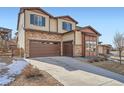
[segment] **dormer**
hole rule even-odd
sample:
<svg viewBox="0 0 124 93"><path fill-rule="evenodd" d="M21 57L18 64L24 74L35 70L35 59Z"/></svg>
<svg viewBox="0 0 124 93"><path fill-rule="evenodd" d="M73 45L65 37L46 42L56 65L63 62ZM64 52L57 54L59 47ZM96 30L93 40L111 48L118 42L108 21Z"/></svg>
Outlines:
<svg viewBox="0 0 124 93"><path fill-rule="evenodd" d="M76 24L79 23L71 17L67 15L65 16L59 16L54 18L57 18L58 22L58 31L59 33L63 33L74 30L76 28Z"/></svg>

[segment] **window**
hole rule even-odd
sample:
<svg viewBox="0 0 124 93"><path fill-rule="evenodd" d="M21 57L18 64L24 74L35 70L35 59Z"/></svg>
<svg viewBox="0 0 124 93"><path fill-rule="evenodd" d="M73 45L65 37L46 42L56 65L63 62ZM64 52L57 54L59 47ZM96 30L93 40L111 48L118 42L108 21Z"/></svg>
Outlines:
<svg viewBox="0 0 124 93"><path fill-rule="evenodd" d="M38 16L34 16L34 25L38 25Z"/></svg>
<svg viewBox="0 0 124 93"><path fill-rule="evenodd" d="M34 24L34 15L32 13L30 16L30 24Z"/></svg>
<svg viewBox="0 0 124 93"><path fill-rule="evenodd" d="M39 17L38 24L39 22L39 26L42 26L42 17Z"/></svg>
<svg viewBox="0 0 124 93"><path fill-rule="evenodd" d="M94 41L87 40L85 43L86 51L89 52L95 52L96 50L96 42Z"/></svg>
<svg viewBox="0 0 124 93"><path fill-rule="evenodd" d="M45 26L45 17L42 17L42 26Z"/></svg>
<svg viewBox="0 0 124 93"><path fill-rule="evenodd" d="M65 22L63 22L62 26L64 30L71 31L72 29L72 24Z"/></svg>
<svg viewBox="0 0 124 93"><path fill-rule="evenodd" d="M45 17L34 15L36 14L31 14L30 17L30 24L38 26L45 26Z"/></svg>

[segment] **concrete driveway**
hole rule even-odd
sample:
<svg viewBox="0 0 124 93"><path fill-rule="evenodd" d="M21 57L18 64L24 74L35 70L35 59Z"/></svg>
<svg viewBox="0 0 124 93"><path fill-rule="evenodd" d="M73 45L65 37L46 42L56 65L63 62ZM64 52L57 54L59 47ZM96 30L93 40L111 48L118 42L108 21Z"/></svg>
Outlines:
<svg viewBox="0 0 124 93"><path fill-rule="evenodd" d="M41 70L44 70L50 74L56 79L64 85L71 86L98 86L117 85L117 86L124 85L124 76L107 70L97 67L94 66L86 63L80 62L81 61L74 59L76 58L66 57L40 57L38 58L26 59L27 61Z"/></svg>

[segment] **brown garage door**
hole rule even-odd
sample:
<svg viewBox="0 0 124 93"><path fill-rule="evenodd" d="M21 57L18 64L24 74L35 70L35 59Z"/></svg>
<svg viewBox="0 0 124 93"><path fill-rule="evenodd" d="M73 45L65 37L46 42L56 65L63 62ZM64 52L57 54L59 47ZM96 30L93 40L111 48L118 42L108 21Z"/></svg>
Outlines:
<svg viewBox="0 0 124 93"><path fill-rule="evenodd" d="M59 56L60 54L60 42L52 42L48 41L50 42L46 41L30 41L29 51L30 57L35 57L48 56Z"/></svg>
<svg viewBox="0 0 124 93"><path fill-rule="evenodd" d="M63 55L66 56L73 56L73 46L72 41L66 41L68 42L63 42Z"/></svg>

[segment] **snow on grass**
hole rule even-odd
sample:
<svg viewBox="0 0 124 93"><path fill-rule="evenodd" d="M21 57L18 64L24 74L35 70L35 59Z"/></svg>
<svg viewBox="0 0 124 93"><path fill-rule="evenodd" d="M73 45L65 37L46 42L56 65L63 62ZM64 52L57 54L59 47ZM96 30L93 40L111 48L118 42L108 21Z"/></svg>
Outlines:
<svg viewBox="0 0 124 93"><path fill-rule="evenodd" d="M17 61L13 60L13 63L5 67L7 68L8 68L8 69L7 73L4 74L0 76L0 85L7 85L8 84L15 79L15 76L21 74L21 71L29 64L24 60L15 60ZM4 69L5 69L5 68L4 67Z"/></svg>
<svg viewBox="0 0 124 93"><path fill-rule="evenodd" d="M10 75L17 75L21 73L21 72L27 64L27 62L23 60L24 61L15 61L14 59L13 64L11 64L8 66L9 70L10 71L8 71Z"/></svg>

